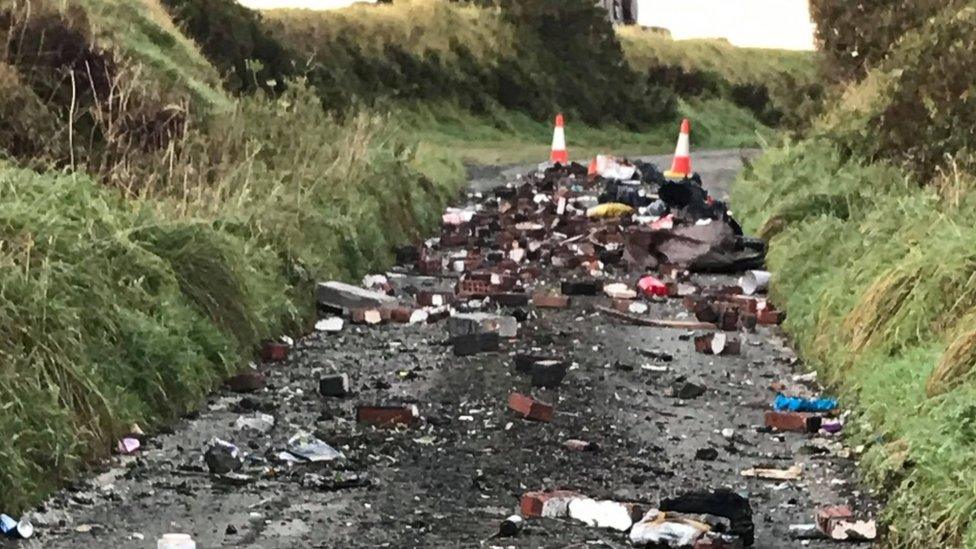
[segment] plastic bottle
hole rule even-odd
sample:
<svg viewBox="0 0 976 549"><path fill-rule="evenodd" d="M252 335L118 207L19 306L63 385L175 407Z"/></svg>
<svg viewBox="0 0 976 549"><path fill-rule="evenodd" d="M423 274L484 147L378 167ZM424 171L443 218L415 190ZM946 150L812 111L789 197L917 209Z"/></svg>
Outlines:
<svg viewBox="0 0 976 549"><path fill-rule="evenodd" d="M157 549L196 549L196 543L192 540L191 536L187 534L169 533L170 534L165 534L157 541Z"/></svg>

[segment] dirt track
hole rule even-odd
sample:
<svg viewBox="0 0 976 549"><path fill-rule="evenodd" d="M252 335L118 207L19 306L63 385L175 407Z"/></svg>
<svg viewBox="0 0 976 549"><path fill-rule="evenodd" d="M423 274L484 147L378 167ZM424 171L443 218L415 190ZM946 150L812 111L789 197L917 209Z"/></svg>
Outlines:
<svg viewBox="0 0 976 549"><path fill-rule="evenodd" d="M489 546L546 547L629 547L625 535L567 520L533 520L519 538L488 540L502 519L514 512L523 491L568 487L598 498L655 503L663 497L694 488L729 487L749 497L756 521L756 547L777 548L801 546L787 537L788 524L811 522L811 513L820 505L859 501L850 460L808 450L810 437L796 434L773 434L758 428L774 394L767 387L800 371L798 363L777 329L760 327L755 334L744 334L741 357L714 357L696 354L684 331L628 326L590 310L605 297L575 300L572 309L538 311L521 324L517 340L504 342L501 352L457 359L442 342L446 339L445 323L369 328L348 325L341 335L314 334L299 342L287 362L270 365L268 389L247 396L228 392L214 395L200 416L183 420L171 433L150 438L137 458L118 458L107 472L60 494L33 518L38 534L26 547L155 547L156 538L169 531L192 533L199 547L468 547ZM237 486L212 479L202 461L202 448L214 436L233 441L248 453L273 456L298 429L311 431L346 454L344 462L317 467L302 464L273 478L258 478ZM558 389L532 389L524 377L514 372L510 352L538 348L575 363L565 382ZM396 431L360 427L354 422L356 403L415 402L425 420L420 428ZM706 187L721 198L741 164L739 152L712 152L695 157ZM548 424L517 419L505 406L512 390L531 393L556 405L556 417ZM338 468L369 478L371 486L328 491L302 485L305 473ZM332 370L351 374L355 396L329 400L316 394L319 373ZM743 478L740 471L760 464L784 469L796 463L805 465L802 480L782 483ZM268 436L234 430L238 416L256 408L276 417L276 426ZM484 189L504 182L513 170L473 170L473 187ZM707 386L706 394L686 401L670 396L670 387L684 379ZM674 318L683 310L678 299L652 304L650 318ZM598 443L602 451L590 453L566 452L561 444L571 437ZM696 275L694 280L711 285L727 284L733 279ZM696 460L696 453L706 447L718 451L715 461ZM651 358L653 350L672 354L672 362Z"/></svg>

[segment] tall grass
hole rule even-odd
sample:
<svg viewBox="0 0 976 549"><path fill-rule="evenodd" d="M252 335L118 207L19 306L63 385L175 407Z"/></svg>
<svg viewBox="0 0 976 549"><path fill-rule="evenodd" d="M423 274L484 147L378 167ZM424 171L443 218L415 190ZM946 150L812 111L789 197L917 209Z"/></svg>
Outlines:
<svg viewBox="0 0 976 549"><path fill-rule="evenodd" d="M856 415L846 428L853 446L865 445L862 464L866 476L887 504L882 518L888 529L886 545L900 547L971 546L976 542L976 526L971 519L976 509L976 472L966 466L976 455L973 363L971 322L976 310L976 264L972 244L976 239L973 193L960 191L966 180L927 188L916 185L891 166L853 162L827 140L815 140L767 153L733 187L733 201L749 228L774 227L768 266L775 272L774 297L790 311L786 326L810 364L854 406Z"/></svg>

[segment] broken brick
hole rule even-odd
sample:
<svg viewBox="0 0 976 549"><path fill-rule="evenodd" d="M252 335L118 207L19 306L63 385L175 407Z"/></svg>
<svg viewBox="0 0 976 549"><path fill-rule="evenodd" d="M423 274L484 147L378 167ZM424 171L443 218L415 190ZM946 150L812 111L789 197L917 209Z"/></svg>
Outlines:
<svg viewBox="0 0 976 549"><path fill-rule="evenodd" d="M487 332L485 333L466 334L451 338L450 343L452 345L455 356L469 356L478 354L484 352L493 352L499 350L500 337L497 332Z"/></svg>
<svg viewBox="0 0 976 549"><path fill-rule="evenodd" d="M526 418L542 422L550 422L554 414L554 408L550 405L536 400L529 396L518 393L511 393L508 400L509 408Z"/></svg>
<svg viewBox="0 0 976 549"><path fill-rule="evenodd" d="M549 492L534 491L523 494L520 500L520 513L525 518L556 518L568 515L568 503L583 496L579 493L566 490L556 490Z"/></svg>
<svg viewBox="0 0 976 549"><path fill-rule="evenodd" d="M417 263L417 269L420 274L426 276L432 276L441 274L443 271L443 263L441 259L437 257L429 257L419 260Z"/></svg>
<svg viewBox="0 0 976 549"><path fill-rule="evenodd" d="M438 307L452 303L455 299L455 296L453 292L441 292L424 290L417 292L416 297L417 304L423 307Z"/></svg>
<svg viewBox="0 0 976 549"><path fill-rule="evenodd" d="M324 396L333 397L343 397L349 394L350 390L350 381L348 375L344 373L342 374L332 374L321 377L319 383L319 393Z"/></svg>
<svg viewBox="0 0 976 549"><path fill-rule="evenodd" d="M507 307L520 307L525 306L529 303L529 298L528 294L522 293L515 293L508 292L504 293L493 294L490 298L492 302L500 306Z"/></svg>
<svg viewBox="0 0 976 549"><path fill-rule="evenodd" d="M726 356L739 355L741 352L741 343L739 339L727 335L723 333L711 333L702 335L696 336L694 340L695 348L696 352L704 354Z"/></svg>
<svg viewBox="0 0 976 549"><path fill-rule="evenodd" d="M531 382L533 386L549 388L558 387L562 382L566 375L569 366L564 362L556 360L543 360L534 362L530 367Z"/></svg>
<svg viewBox="0 0 976 549"><path fill-rule="evenodd" d="M593 280L579 280L575 281L564 281L561 285L561 294L568 296L594 296L602 293L602 285L599 281Z"/></svg>
<svg viewBox="0 0 976 549"><path fill-rule="evenodd" d="M384 316L384 310L371 308L355 308L350 311L351 321L355 324L363 324L374 325L381 324L385 319L389 319L389 310L386 310L386 314Z"/></svg>
<svg viewBox="0 0 976 549"><path fill-rule="evenodd" d="M414 310L407 307L397 307L390 309L390 317L393 322L403 324L410 323Z"/></svg>
<svg viewBox="0 0 976 549"><path fill-rule="evenodd" d="M818 527L821 531L829 536L838 521L853 520L853 512L849 506L845 505L834 505L824 507L817 510L816 517L816 522Z"/></svg>
<svg viewBox="0 0 976 549"><path fill-rule="evenodd" d="M542 308L567 308L571 302L567 295L549 294L539 292L532 295L532 302L535 307Z"/></svg>
<svg viewBox="0 0 976 549"><path fill-rule="evenodd" d="M254 392L264 388L266 384L266 375L255 371L249 371L238 374L226 380L226 384L229 389L235 392L242 393Z"/></svg>
<svg viewBox="0 0 976 549"><path fill-rule="evenodd" d="M365 406L361 405L357 407L356 417L357 422L369 424L378 427L393 427L401 425L409 426L415 424L419 418L419 413L416 405L390 406Z"/></svg>
<svg viewBox="0 0 976 549"><path fill-rule="evenodd" d="M262 359L267 362L273 362L282 361L287 358L290 346L282 342L269 341L265 341L262 346L261 355Z"/></svg>
<svg viewBox="0 0 976 549"><path fill-rule="evenodd" d="M801 412L789 412L767 411L765 414L765 425L779 431L785 431L814 433L819 431L822 421L821 417L813 414Z"/></svg>
<svg viewBox="0 0 976 549"><path fill-rule="evenodd" d="M772 309L768 307L767 308L759 310L757 315L759 323L763 325L779 325L785 320L786 316L785 312Z"/></svg>

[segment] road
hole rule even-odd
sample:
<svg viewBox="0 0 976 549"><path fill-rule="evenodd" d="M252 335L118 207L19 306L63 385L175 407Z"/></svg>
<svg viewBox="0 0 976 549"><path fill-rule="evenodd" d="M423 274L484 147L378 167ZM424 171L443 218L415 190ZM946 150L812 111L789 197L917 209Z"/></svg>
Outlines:
<svg viewBox="0 0 976 549"><path fill-rule="evenodd" d="M213 395L201 413L184 419L169 432L149 438L137 457L117 457L102 472L53 497L33 519L38 533L25 547L152 547L163 532L190 532L201 547L629 547L625 535L567 520L533 519L518 538L490 539L500 521L517 510L518 499L525 491L569 487L594 497L656 504L661 498L691 489L729 487L749 497L756 524L756 548L800 547L787 534L788 524L810 522L817 506L849 502L862 505L850 460L814 447L810 436L772 433L760 428L773 395L770 383L789 380L803 369L778 328L759 327L756 333L744 333L742 356L718 357L696 354L684 331L636 327L591 312L593 298L574 301L572 309L529 312L516 340L504 342L502 351L458 359L442 343L447 337L444 323L374 327L347 326L341 335L313 334L296 343L288 361L267 366L268 388L248 396L226 391ZM258 456L275 456L294 432L310 430L346 454L341 464L301 465L237 483L211 478L201 457L205 446L216 435ZM547 351L575 364L560 388L534 390L512 367L512 352L531 348ZM424 421L419 428L379 431L354 423L356 403L416 402ZM738 150L697 154L696 166L708 188L721 198L742 163ZM507 396L513 391L530 392L557 407L551 424L519 420L506 409ZM328 490L308 486L306 473L338 467L370 479L369 487ZM316 394L319 375L331 371L349 373L356 395L345 399L325 398ZM759 465L785 468L802 464L803 478L782 483L741 477L740 471ZM275 416L276 425L268 435L236 430L237 417L256 409ZM472 186L484 189L504 182L521 169L473 169ZM671 387L685 379L706 386L704 395L684 401L671 395ZM682 312L680 299L651 304L650 318L675 318ZM566 452L561 444L571 437L598 443L601 452ZM732 278L694 276L702 284L727 284ZM701 449L714 449L716 460L695 459ZM671 362L650 357L660 352L672 354Z"/></svg>

